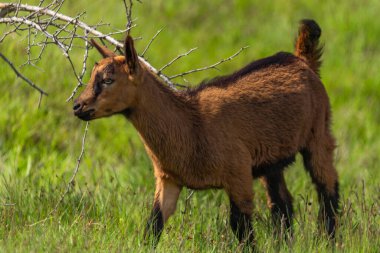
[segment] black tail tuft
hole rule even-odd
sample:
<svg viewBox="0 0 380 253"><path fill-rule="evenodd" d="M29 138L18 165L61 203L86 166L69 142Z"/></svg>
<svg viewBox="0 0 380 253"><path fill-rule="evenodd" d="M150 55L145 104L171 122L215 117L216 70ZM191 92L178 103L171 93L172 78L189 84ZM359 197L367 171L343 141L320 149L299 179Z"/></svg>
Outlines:
<svg viewBox="0 0 380 253"><path fill-rule="evenodd" d="M319 26L314 20L305 19L300 21L300 25L298 35L296 42L295 51L295 55L305 60L312 70L319 75L319 69L322 63L321 58L323 51L323 47L319 45L319 39L321 35L321 29Z"/></svg>

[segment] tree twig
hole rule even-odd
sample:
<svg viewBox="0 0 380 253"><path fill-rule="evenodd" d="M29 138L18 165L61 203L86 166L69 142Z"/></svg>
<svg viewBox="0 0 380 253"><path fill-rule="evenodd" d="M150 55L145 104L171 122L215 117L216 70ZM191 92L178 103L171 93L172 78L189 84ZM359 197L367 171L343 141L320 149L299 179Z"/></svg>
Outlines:
<svg viewBox="0 0 380 253"><path fill-rule="evenodd" d="M184 57L188 55L197 49L197 47L191 49L187 52L179 55L172 60L168 63L166 64L158 70L158 73L160 73L166 68L170 66L176 61L183 57Z"/></svg>
<svg viewBox="0 0 380 253"><path fill-rule="evenodd" d="M81 150L79 157L78 157L76 166L72 175L68 183L64 192L59 200L56 204L54 208L48 215L49 216L56 212L59 206L72 186L74 182L76 176L78 172L80 164L82 160L85 150L85 143L88 130L89 122L86 122L86 124L84 132L82 139L82 143Z"/></svg>
<svg viewBox="0 0 380 253"><path fill-rule="evenodd" d="M126 27L128 31L128 35L129 35L132 25L132 13L133 1L131 0L129 0L129 6L127 5L126 0L123 0L124 5L126 13L127 21Z"/></svg>
<svg viewBox="0 0 380 253"><path fill-rule="evenodd" d="M61 42L53 35L48 32L42 27L39 24L32 21L28 20L24 18L12 17L8 18L0 18L0 23L23 23L34 28L39 31L43 33L48 38L52 40L63 52L63 53L67 58L67 49L65 45Z"/></svg>
<svg viewBox="0 0 380 253"><path fill-rule="evenodd" d="M0 9L7 9L7 14L13 11L12 7L20 9L18 10L25 11L42 13L49 16L54 16L58 19L63 21L70 22L75 25L84 30L94 35L104 39L116 47L123 48L123 44L110 36L102 33L96 30L83 22L78 20L74 20L74 19L70 17L45 8L43 7L31 6L23 4L17 5L13 3L0 3ZM12 17L14 18L0 18L0 23L12 23L16 22L20 23L24 23L28 25L35 24L29 20L25 20L20 18ZM139 56L139 60L144 64L154 73L158 73L157 69L155 68L148 62L143 58ZM170 87L174 88L173 84L168 78L168 77L161 73L159 75L162 80ZM37 26L35 28L42 31L41 27Z"/></svg>
<svg viewBox="0 0 380 253"><path fill-rule="evenodd" d="M89 45L88 40L85 40L85 51L83 60L82 71L79 77L79 81L80 80L70 96L66 101L67 102L73 99L73 98L77 91L83 84L82 80L83 80L84 75L86 71L87 60L88 58ZM88 35L87 31L86 33L86 37Z"/></svg>
<svg viewBox="0 0 380 253"><path fill-rule="evenodd" d="M149 48L152 43L161 32L164 28L161 28L161 29L156 32L156 33L151 39L145 48L141 55L142 58L143 56L144 58L145 54Z"/></svg>
<svg viewBox="0 0 380 253"><path fill-rule="evenodd" d="M227 61L229 61L236 57L237 56L244 50L249 47L247 46L240 48L236 53L227 58L223 59L220 61L214 64L204 67L191 70L178 74L168 77L170 80L190 74L201 71L204 71L210 69L214 69L219 65Z"/></svg>
<svg viewBox="0 0 380 253"><path fill-rule="evenodd" d="M40 92L41 96L43 95L47 96L48 94L43 90L35 84L29 79L20 73L15 67L13 63L0 52L0 56L12 69L16 74L16 76L21 78L22 79L27 83L33 88Z"/></svg>

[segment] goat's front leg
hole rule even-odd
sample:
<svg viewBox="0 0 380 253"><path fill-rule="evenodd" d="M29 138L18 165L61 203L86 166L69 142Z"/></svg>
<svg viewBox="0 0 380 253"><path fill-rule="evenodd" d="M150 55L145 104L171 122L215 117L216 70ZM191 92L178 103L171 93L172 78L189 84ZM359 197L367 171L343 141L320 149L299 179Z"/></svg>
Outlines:
<svg viewBox="0 0 380 253"><path fill-rule="evenodd" d="M153 207L151 214L148 220L144 236L145 240L153 239L153 243L154 247L156 247L163 229L164 224L167 220L174 212L176 208L177 201L182 187L178 185L170 179L160 177L156 177L156 188L154 200Z"/></svg>

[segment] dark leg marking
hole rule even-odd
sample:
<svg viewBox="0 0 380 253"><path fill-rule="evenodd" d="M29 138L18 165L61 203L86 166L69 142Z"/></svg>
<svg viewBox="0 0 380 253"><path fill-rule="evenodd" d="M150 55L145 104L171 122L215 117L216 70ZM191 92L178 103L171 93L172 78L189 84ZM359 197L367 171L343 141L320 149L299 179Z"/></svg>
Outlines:
<svg viewBox="0 0 380 253"><path fill-rule="evenodd" d="M335 229L337 224L336 215L338 214L339 204L339 185L337 181L335 183L335 192L328 192L325 184L320 180L316 177L315 172L316 173L312 165L311 161L312 155L308 149L302 149L301 152L304 161L304 165L306 169L310 174L313 182L316 186L318 192L318 196L320 205L319 215L319 219L325 226L325 228L329 236L333 238L335 237Z"/></svg>
<svg viewBox="0 0 380 253"><path fill-rule="evenodd" d="M251 216L247 214L242 213L236 204L231 200L230 201L230 207L231 211L230 216L230 224L234 234L235 234L241 244L242 243L244 242L246 246L249 246L254 249L255 243L252 224L251 223Z"/></svg>
<svg viewBox="0 0 380 253"><path fill-rule="evenodd" d="M322 186L318 186L318 191L320 192L320 196L319 201L322 203L319 212L319 218L325 225L325 230L329 233L327 234L333 238L335 237L335 230L337 223L336 217L338 213L339 205L339 185L337 181L335 184L335 194L331 194L327 192L326 187Z"/></svg>
<svg viewBox="0 0 380 253"><path fill-rule="evenodd" d="M154 247L156 247L160 238L164 225L163 216L158 203L157 202L154 206L150 216L147 223L146 228L144 235L145 241L149 240L150 236L153 236L153 243Z"/></svg>
<svg viewBox="0 0 380 253"><path fill-rule="evenodd" d="M278 173L266 176L263 176L266 182L266 186L270 201L272 206L271 205L272 220L276 228L280 228L284 225L287 231L290 231L292 224L293 213L292 200L290 195L286 187L285 182L281 173Z"/></svg>

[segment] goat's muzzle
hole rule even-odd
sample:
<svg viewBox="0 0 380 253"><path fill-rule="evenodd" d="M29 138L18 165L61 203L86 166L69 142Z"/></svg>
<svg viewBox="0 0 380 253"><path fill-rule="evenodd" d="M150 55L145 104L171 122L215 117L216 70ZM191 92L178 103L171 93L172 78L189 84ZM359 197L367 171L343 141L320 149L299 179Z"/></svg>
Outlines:
<svg viewBox="0 0 380 253"><path fill-rule="evenodd" d="M74 110L74 115L81 119L85 121L88 121L92 119L94 114L95 109L90 109L85 111L83 110L85 103L76 101L74 101L73 112Z"/></svg>

